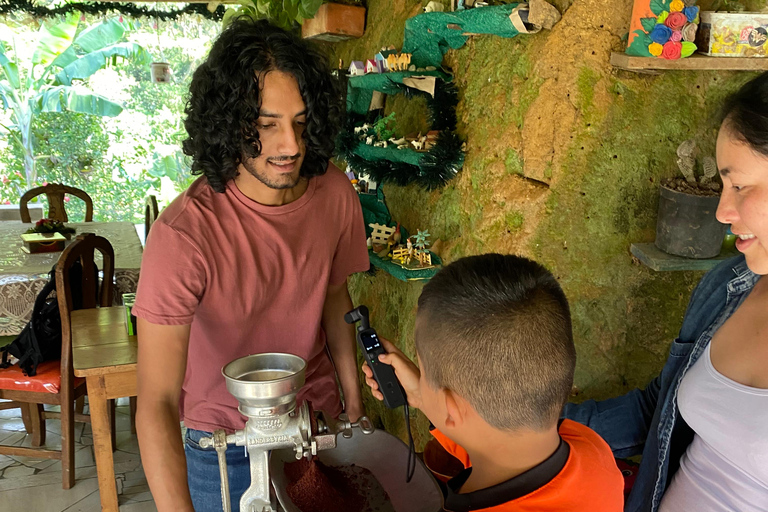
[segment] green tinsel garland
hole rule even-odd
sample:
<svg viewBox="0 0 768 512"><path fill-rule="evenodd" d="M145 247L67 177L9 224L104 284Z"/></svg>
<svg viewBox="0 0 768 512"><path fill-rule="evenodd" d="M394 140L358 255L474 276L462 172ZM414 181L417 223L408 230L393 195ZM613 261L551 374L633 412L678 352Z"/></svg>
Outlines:
<svg viewBox="0 0 768 512"><path fill-rule="evenodd" d="M337 140L337 152L355 172L367 174L378 183L394 183L402 186L415 182L429 190L440 188L456 175L463 165L464 160L463 141L455 132L456 124L456 108L458 97L455 85L437 79L434 96L399 83L393 83L407 96L421 95L426 97L429 111L429 120L432 129L440 131L434 146L422 156L418 165L387 160L369 160L362 157L354 151L362 143L355 133L355 128L363 125L366 121L366 116L349 113L344 127Z"/></svg>
<svg viewBox="0 0 768 512"><path fill-rule="evenodd" d="M222 19L226 10L224 6L220 5L213 11L209 11L207 4L188 4L183 8L172 11L166 11L151 9L131 3L103 2L73 2L54 8L50 8L37 5L33 0L0 0L0 14L4 15L13 12L25 12L40 18L56 17L74 12L84 13L94 15L105 14L117 12L134 18L147 17L155 18L164 21L177 19L185 14L196 14L212 20L218 21Z"/></svg>

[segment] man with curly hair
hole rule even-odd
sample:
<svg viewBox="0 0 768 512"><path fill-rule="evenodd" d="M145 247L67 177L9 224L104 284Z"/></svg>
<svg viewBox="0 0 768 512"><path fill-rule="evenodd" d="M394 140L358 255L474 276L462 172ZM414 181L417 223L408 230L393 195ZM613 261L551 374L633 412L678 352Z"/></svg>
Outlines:
<svg viewBox="0 0 768 512"><path fill-rule="evenodd" d="M259 352L288 352L307 360L306 384L297 398L336 416L343 411L336 377L343 391L347 413L353 420L363 414L356 362L354 333L342 317L352 306L346 282L349 275L369 268L361 206L347 176L330 163L341 110L325 58L308 43L264 21L239 18L226 28L215 42L206 61L194 73L186 110L184 152L192 158L192 173L203 175L161 213L148 237L134 311L139 320L138 395L137 424L142 461L158 510L222 510L216 451L200 449L198 441L217 429L235 430L245 427L235 400L226 390L221 368L233 359ZM232 504L236 504L250 483L249 463L241 447L227 450ZM185 443L181 443L180 419L187 428Z"/></svg>

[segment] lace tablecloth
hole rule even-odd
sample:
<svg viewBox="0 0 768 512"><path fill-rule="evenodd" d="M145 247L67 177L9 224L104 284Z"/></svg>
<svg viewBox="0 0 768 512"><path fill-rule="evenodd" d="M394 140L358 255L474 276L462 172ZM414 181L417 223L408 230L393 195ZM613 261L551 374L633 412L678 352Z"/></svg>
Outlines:
<svg viewBox="0 0 768 512"><path fill-rule="evenodd" d="M60 256L61 252L33 254L28 254L22 250L23 243L20 237L31 225L18 222L0 222L0 336L13 336L19 334L31 317L35 299L48 280L48 274ZM76 228L78 234L89 232L105 237L112 244L115 255L115 289L116 303L120 303L120 298L123 293L132 293L136 291L142 254L142 247L134 225L128 222L93 222L89 223L66 223ZM97 250L96 264L101 266L100 255Z"/></svg>

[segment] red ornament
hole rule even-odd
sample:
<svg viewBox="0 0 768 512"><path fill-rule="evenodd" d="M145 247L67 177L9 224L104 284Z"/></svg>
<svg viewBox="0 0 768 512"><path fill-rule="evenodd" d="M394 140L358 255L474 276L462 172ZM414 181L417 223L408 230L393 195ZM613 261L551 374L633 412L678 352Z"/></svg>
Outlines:
<svg viewBox="0 0 768 512"><path fill-rule="evenodd" d="M124 16L120 15L118 21L120 22L118 23L123 23L123 17Z"/></svg>
<svg viewBox="0 0 768 512"><path fill-rule="evenodd" d="M682 29L687 22L687 17L681 12L674 12L669 14L667 18L664 22L665 25L674 31Z"/></svg>
<svg viewBox="0 0 768 512"><path fill-rule="evenodd" d="M681 56L682 44L679 42L675 42L669 41L663 45L663 48L661 56L663 58L671 60L679 59Z"/></svg>

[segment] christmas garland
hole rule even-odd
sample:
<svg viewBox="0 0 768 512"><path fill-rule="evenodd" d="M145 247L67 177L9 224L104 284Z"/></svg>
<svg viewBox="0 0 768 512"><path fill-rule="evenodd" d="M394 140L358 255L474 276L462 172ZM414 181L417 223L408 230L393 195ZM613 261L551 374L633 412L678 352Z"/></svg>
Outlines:
<svg viewBox="0 0 768 512"><path fill-rule="evenodd" d="M367 120L365 115L349 113L344 127L337 140L337 150L339 154L355 172L367 174L378 183L394 183L402 186L415 182L429 190L440 188L456 175L463 165L464 160L463 141L455 132L456 124L456 106L458 102L457 90L452 83L441 80L436 80L434 95L407 86L401 83L392 81L392 85L396 87L408 97L419 95L426 97L431 128L439 131L435 144L419 159L419 165L383 159L371 160L362 157L355 151L361 143L354 129L363 125ZM413 151L407 148L400 151Z"/></svg>
<svg viewBox="0 0 768 512"><path fill-rule="evenodd" d="M177 19L186 14L196 14L212 20L219 21L223 18L226 8L221 4L213 11L209 10L207 4L194 3L173 11L166 11L148 8L131 3L101 2L93 2L83 3L79 2L67 3L59 7L51 8L37 5L33 0L0 0L0 14L4 15L9 13L23 11L36 17L45 18L56 17L74 12L96 15L117 12L134 18L147 17L155 18L164 21Z"/></svg>

